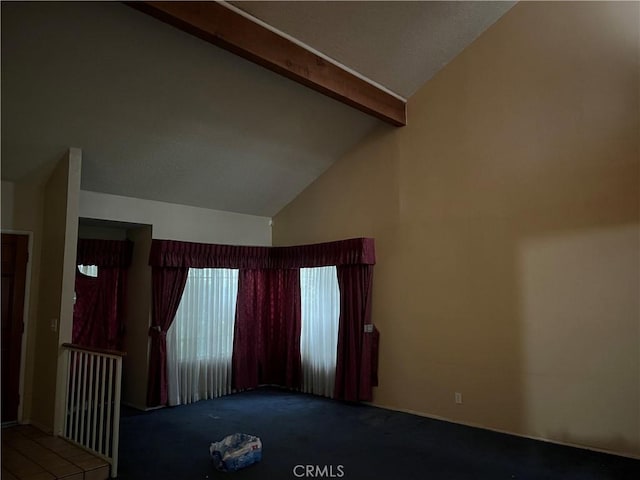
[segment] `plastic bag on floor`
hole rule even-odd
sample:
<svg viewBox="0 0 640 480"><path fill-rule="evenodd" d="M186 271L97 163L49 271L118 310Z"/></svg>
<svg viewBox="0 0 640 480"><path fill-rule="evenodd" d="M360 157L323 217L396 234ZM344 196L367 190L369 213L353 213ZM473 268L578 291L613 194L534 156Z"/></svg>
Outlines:
<svg viewBox="0 0 640 480"><path fill-rule="evenodd" d="M236 471L260 461L262 457L262 444L260 438L255 436L241 433L236 433L223 438L220 442L215 442L210 445L210 453L217 470L228 472L232 471Z"/></svg>

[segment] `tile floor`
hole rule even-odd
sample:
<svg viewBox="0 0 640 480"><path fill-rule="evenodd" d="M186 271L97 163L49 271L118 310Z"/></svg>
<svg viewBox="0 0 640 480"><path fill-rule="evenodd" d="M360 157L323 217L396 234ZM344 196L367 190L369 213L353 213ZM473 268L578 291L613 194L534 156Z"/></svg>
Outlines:
<svg viewBox="0 0 640 480"><path fill-rule="evenodd" d="M2 449L2 460L1 479L6 480L106 480L109 476L109 466L106 461L58 437L51 436L32 426L26 425L21 425L3 428L1 433Z"/></svg>

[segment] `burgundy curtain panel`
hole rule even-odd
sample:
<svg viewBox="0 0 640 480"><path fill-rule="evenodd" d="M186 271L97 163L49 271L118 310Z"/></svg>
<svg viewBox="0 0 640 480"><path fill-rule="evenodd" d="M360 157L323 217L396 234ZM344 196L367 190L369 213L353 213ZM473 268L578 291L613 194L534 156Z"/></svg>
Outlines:
<svg viewBox="0 0 640 480"><path fill-rule="evenodd" d="M72 342L83 346L103 349L122 350L125 329L124 314L124 302L127 272L131 259L133 243L129 241L78 239L77 264L98 266L98 277L89 277L77 271L75 284L76 300L74 307L73 321Z"/></svg>
<svg viewBox="0 0 640 480"><path fill-rule="evenodd" d="M262 322L255 321L261 314L263 302L258 298L263 290L261 283L261 270L246 270L240 269L238 276L238 286L234 332L232 362L232 388L239 390L254 388L259 384L259 366L262 356L262 332L258 329L262 328Z"/></svg>
<svg viewBox="0 0 640 480"><path fill-rule="evenodd" d="M265 384L274 384L296 389L301 387L302 373L300 348L301 316L300 277L299 269L266 270L267 279L265 283L268 293L266 302L269 308L268 315L262 316L264 345L260 383Z"/></svg>
<svg viewBox="0 0 640 480"><path fill-rule="evenodd" d="M186 284L189 269L185 267L152 267L152 320L149 332L151 339L151 344L149 362L149 372L147 398L147 405L151 407L167 404L168 398L166 351L166 334L174 319Z"/></svg>
<svg viewBox="0 0 640 480"><path fill-rule="evenodd" d="M97 324L98 328L91 328L92 324L91 319L95 318L98 303L99 285L98 278L90 277L82 274L76 270L75 289L76 300L74 305L73 318L72 343L88 347L103 348L107 348L96 345L104 336L102 323Z"/></svg>
<svg viewBox="0 0 640 480"><path fill-rule="evenodd" d="M75 284L76 302L74 306L72 343L87 347L115 350L122 350L124 335L123 305L126 277L126 270L118 267L98 267L98 277L89 277L77 271Z"/></svg>
<svg viewBox="0 0 640 480"><path fill-rule="evenodd" d="M373 265L348 265L336 267L340 292L340 309L334 398L349 401L372 401L372 386L377 383L377 372L373 364L374 357L377 365L377 338L374 334L371 322L371 302ZM371 332L365 332L365 325L370 325Z"/></svg>
<svg viewBox="0 0 640 480"><path fill-rule="evenodd" d="M299 269L276 270L271 268L258 270L240 270L239 279L232 365L232 375L233 387L238 390L254 388L262 384L274 384L296 389L301 385L301 366L300 343L301 322L300 281Z"/></svg>

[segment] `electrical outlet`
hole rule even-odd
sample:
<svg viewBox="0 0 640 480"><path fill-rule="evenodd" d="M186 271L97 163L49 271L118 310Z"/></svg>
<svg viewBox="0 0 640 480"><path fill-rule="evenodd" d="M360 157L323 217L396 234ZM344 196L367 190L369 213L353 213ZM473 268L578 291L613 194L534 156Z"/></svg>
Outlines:
<svg viewBox="0 0 640 480"><path fill-rule="evenodd" d="M462 398L462 394L459 392L455 392L455 403L458 404L462 404L463 402Z"/></svg>
<svg viewBox="0 0 640 480"><path fill-rule="evenodd" d="M56 318L51 318L50 323L50 327L52 332L57 332L58 324L58 319Z"/></svg>

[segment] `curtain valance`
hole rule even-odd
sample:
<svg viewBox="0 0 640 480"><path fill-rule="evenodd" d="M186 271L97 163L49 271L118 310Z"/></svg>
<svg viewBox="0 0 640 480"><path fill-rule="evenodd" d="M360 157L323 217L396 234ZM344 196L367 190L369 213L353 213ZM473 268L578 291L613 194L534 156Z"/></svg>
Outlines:
<svg viewBox="0 0 640 480"><path fill-rule="evenodd" d="M118 267L125 268L130 267L133 247L133 243L129 240L120 241L116 240L86 239L79 239L77 247L77 265L96 265L99 267Z"/></svg>
<svg viewBox="0 0 640 480"><path fill-rule="evenodd" d="M355 238L344 240L308 245L277 247L247 246L210 244L164 240L153 240L149 260L150 266L169 267L216 268L261 269L280 269L327 266L334 265L375 265L375 253L374 240L370 238Z"/></svg>

